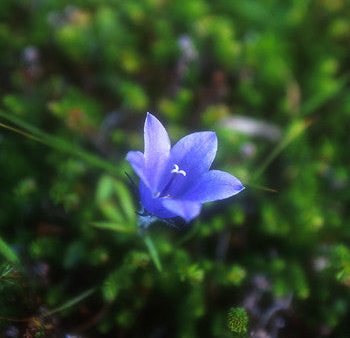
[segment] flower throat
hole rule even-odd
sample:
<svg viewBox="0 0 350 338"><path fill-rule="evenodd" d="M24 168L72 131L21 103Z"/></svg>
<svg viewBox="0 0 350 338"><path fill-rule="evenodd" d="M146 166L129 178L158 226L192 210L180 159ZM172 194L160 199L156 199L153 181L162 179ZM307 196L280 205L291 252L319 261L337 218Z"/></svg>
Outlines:
<svg viewBox="0 0 350 338"><path fill-rule="evenodd" d="M168 194L167 193L171 185L176 177L176 175L171 175L171 178L162 190L161 192L157 193L156 197L159 198L171 198L172 196ZM174 169L172 169L170 173L172 174L176 174L183 175L185 178L187 174L185 170L181 170L177 164L174 164Z"/></svg>

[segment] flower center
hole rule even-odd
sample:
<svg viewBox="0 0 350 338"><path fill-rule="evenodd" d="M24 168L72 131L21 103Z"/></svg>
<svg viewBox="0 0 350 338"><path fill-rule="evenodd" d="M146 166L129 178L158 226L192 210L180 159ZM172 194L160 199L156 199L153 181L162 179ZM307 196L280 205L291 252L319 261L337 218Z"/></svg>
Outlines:
<svg viewBox="0 0 350 338"><path fill-rule="evenodd" d="M170 198L172 197L169 193L168 195L168 191L170 187L174 181L177 175L171 175L170 179L161 192L158 192L155 197L160 198ZM169 172L172 174L179 174L184 176L185 178L187 174L185 170L181 170L177 164L174 164L174 169L173 169Z"/></svg>

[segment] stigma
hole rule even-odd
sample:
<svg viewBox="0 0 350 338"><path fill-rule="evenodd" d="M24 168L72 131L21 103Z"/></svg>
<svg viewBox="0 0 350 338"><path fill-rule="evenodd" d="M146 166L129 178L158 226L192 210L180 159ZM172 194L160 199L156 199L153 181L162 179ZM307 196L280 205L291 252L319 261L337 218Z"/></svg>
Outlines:
<svg viewBox="0 0 350 338"><path fill-rule="evenodd" d="M186 174L186 171L184 170L180 170L178 165L176 164L174 164L174 169L171 170L171 173L180 174L184 176L185 178Z"/></svg>

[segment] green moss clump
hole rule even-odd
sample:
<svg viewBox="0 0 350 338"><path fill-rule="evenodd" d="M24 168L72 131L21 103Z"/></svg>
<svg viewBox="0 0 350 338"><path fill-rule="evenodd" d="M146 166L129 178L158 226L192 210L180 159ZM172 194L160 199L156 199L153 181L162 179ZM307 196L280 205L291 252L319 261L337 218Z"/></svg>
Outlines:
<svg viewBox="0 0 350 338"><path fill-rule="evenodd" d="M247 313L245 309L241 307L232 307L229 311L227 321L229 330L235 334L243 335L247 333L248 331L249 318Z"/></svg>

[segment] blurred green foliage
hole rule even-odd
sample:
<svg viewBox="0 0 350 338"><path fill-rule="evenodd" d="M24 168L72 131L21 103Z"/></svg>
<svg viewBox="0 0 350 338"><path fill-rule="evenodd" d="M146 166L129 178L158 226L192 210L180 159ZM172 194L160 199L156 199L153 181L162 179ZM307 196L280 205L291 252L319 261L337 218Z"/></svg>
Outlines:
<svg viewBox="0 0 350 338"><path fill-rule="evenodd" d="M248 329L249 318L247 313L245 309L241 307L235 307L237 308L232 308L229 310L228 317L228 326L230 331L234 333L237 337L241 336L242 337L246 336Z"/></svg>
<svg viewBox="0 0 350 338"><path fill-rule="evenodd" d="M0 218L0 337L61 337L75 334L79 337L230 337L235 334L276 337L348 337L350 270L349 158L348 154L350 106L349 76L350 4L345 0L236 1L218 0L107 0L2 0L0 6L0 167L1 173ZM143 148L142 128L146 110L152 111L166 126L174 141L192 131L215 130L220 140L215 166L231 172L244 182L248 189L234 198L206 206L198 220L180 232L159 221L146 232L138 230L138 199L124 172L132 173L124 158L127 151Z"/></svg>

